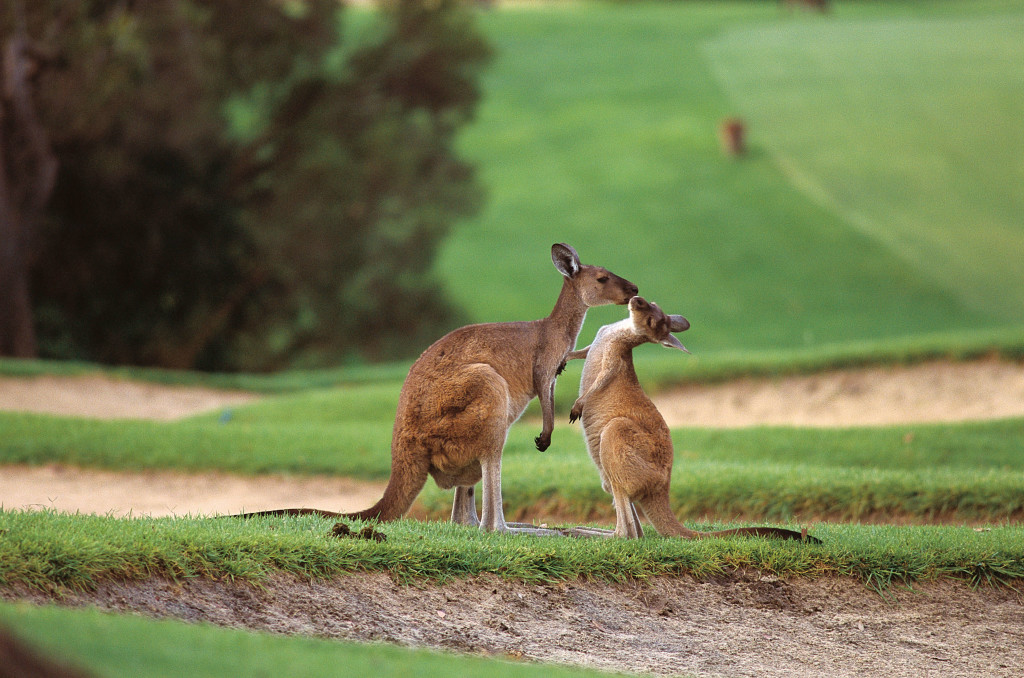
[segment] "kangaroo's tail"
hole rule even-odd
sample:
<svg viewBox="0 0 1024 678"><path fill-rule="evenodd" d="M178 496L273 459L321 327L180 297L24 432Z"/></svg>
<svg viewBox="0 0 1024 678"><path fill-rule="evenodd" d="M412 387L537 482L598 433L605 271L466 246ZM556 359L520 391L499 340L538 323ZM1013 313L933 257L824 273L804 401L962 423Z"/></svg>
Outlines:
<svg viewBox="0 0 1024 678"><path fill-rule="evenodd" d="M651 494L637 501L647 518L659 533L664 536L676 536L691 539L700 537L702 533L691 530L686 527L677 519L670 506L667 492Z"/></svg>
<svg viewBox="0 0 1024 678"><path fill-rule="evenodd" d="M729 536L754 536L779 539L799 540L814 544L821 544L820 540L808 534L806 530L799 532L783 528L765 527L753 527L737 528L713 532L702 532L691 530L680 523L670 508L667 492L656 496L650 496L638 502L649 520L654 526L658 533L664 536L676 536L690 539Z"/></svg>
<svg viewBox="0 0 1024 678"><path fill-rule="evenodd" d="M426 483L429 469L429 455L424 451L413 451L394 449L392 457L391 475L381 499L369 508L362 511L344 514L340 516L348 519L373 520L384 522L401 518L408 510Z"/></svg>
<svg viewBox="0 0 1024 678"><path fill-rule="evenodd" d="M814 544L822 544L821 540L813 536L808 534L806 529L799 532L792 530L782 528L764 527L749 527L745 528L737 528L726 530L707 533L698 533L702 536L716 537L719 536L757 536L771 538L797 540L803 541Z"/></svg>
<svg viewBox="0 0 1024 678"><path fill-rule="evenodd" d="M392 454L392 472L382 498L369 509L352 513L343 513L311 508L285 508L231 515L226 517L249 518L263 516L288 516L315 515L332 519L344 518L361 520L390 521L400 518L407 512L425 484L429 468L429 456L425 454Z"/></svg>

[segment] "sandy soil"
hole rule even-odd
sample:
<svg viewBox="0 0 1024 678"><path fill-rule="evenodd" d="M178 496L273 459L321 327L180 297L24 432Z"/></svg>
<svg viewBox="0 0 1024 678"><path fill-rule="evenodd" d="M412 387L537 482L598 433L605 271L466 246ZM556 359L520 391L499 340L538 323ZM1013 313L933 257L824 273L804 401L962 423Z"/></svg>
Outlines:
<svg viewBox="0 0 1024 678"><path fill-rule="evenodd" d="M173 420L208 411L252 402L258 397L249 393L180 386L170 386L91 375L92 376L18 378L0 377L0 410L29 412L104 419L118 419L131 418L161 420Z"/></svg>
<svg viewBox="0 0 1024 678"><path fill-rule="evenodd" d="M192 474L158 471L126 473L50 465L45 467L0 466L0 501L6 509L50 509L70 513L78 512L119 517L153 517L226 514L301 506L323 508L339 511L356 511L371 505L382 495L385 484L356 481L344 478L273 475L249 477L218 473Z"/></svg>
<svg viewBox="0 0 1024 678"><path fill-rule="evenodd" d="M671 426L739 427L762 425L786 425L827 427L977 420L1024 415L1024 363L986 360L962 363L930 362L916 365L861 368L774 379L744 379L715 385L695 384L662 393L653 399ZM258 397L248 393L187 387L171 387L96 376L78 377L0 378L0 410L23 411L107 419L136 418L171 420L250 402Z"/></svg>
<svg viewBox="0 0 1024 678"><path fill-rule="evenodd" d="M138 582L104 582L95 593L66 593L60 603L263 630L363 641L377 641L515 659L544 661L656 675L825 677L829 676L871 676L1016 677L1024 674L1024 605L1019 595L1004 589L973 589L951 582L918 584L915 591L894 590L885 598L864 589L859 582L844 579L782 580L750 572L700 582L686 577L656 579L648 583L616 584L580 581L548 585L509 582L490 576L449 582L444 585L401 585L382 574L355 574L328 581L299 582L282 574L260 588L235 583L192 580L176 583L155 579ZM0 590L0 598L46 601L46 595L36 592Z"/></svg>
<svg viewBox="0 0 1024 678"><path fill-rule="evenodd" d="M660 394L654 399L670 426L739 427L762 425L784 425L822 427L873 426L907 423L950 422L1024 416L1024 364L994 360L963 363L932 362L909 366L890 366L843 370L774 379L744 379L716 385L690 385Z"/></svg>
<svg viewBox="0 0 1024 678"><path fill-rule="evenodd" d="M398 585L385 574L356 574L329 581L303 582L281 575L260 589L232 582L184 581L103 582L96 592L63 592L56 598L60 603L265 630L406 645L660 675L739 676L1017 676L1024 675L1024 603L1017 592L931 582L882 597L847 579L779 580L752 572L710 581L663 577L644 584L610 584L583 581L541 586L484 577L436 585ZM656 398L671 425L744 426L765 424L835 426L962 420L1024 415L1024 365L984 360L967 364L932 363L913 367L848 370L820 375L687 387ZM301 505L347 509L369 505L381 494L381 486L337 479L272 477L249 480L218 473L198 476L159 472L121 474L55 467L0 467L0 498L5 508L26 507L138 516L209 514ZM252 395L155 386L92 377L71 379L0 380L0 408L92 417L173 419L251 401ZM45 593L0 588L0 599L50 600Z"/></svg>

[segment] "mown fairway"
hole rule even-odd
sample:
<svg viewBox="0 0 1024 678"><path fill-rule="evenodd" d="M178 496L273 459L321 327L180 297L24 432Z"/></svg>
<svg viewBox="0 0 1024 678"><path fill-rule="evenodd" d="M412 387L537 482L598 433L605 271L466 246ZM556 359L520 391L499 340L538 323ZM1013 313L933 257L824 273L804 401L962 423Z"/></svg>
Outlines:
<svg viewBox="0 0 1024 678"><path fill-rule="evenodd" d="M477 320L537 318L549 311L559 284L546 255L551 241L575 243L584 260L603 264L638 283L641 293L692 320L688 344L699 360L723 351L792 348L1020 324L1024 309L1024 269L1017 261L1024 248L1024 163L1021 70L1022 3L839 3L828 17L781 12L774 1L620 5L577 4L542 8L511 8L482 17L498 49L479 118L462 145L479 164L491 197L483 216L459 227L449 239L438 267L452 293ZM715 131L723 116L741 114L750 122L752 152L738 163L722 156ZM621 316L621 308L592 311L581 340L589 338L599 325Z"/></svg>
<svg viewBox="0 0 1024 678"><path fill-rule="evenodd" d="M1002 16L878 19L810 23L731 31L708 43L705 49L716 76L756 129L756 140L770 153L776 166L808 197L841 217L845 224L883 246L908 267L947 290L967 308L996 320L1019 321L1024 303L1024 228L1021 223L1024 206L1024 125L1020 114L1024 107L1024 14Z"/></svg>

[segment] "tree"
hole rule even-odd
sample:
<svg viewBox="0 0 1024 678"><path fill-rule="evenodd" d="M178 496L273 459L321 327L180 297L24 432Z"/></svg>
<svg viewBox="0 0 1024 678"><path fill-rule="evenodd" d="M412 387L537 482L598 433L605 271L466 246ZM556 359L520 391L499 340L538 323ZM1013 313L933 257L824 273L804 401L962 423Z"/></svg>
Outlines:
<svg viewBox="0 0 1024 678"><path fill-rule="evenodd" d="M376 40L357 46L339 45L336 0L156 0L115 3L81 0L33 3L27 10L27 29L53 54L36 77L33 98L60 169L30 262L39 343L44 355L162 366L252 370L335 361L346 354L391 355L452 321L453 312L428 274L430 258L452 219L480 204L471 169L451 151L455 131L470 117L478 97L475 77L488 52L461 9L449 0L430 4L406 0L387 6ZM246 112L245 125L224 111Z"/></svg>
<svg viewBox="0 0 1024 678"><path fill-rule="evenodd" d="M38 61L28 37L24 8L20 0L15 0L10 7L12 29L0 45L3 51L0 66L0 355L34 357L37 350L28 279L33 242L55 182L57 163L50 146L48 136L38 116L32 94L32 80Z"/></svg>

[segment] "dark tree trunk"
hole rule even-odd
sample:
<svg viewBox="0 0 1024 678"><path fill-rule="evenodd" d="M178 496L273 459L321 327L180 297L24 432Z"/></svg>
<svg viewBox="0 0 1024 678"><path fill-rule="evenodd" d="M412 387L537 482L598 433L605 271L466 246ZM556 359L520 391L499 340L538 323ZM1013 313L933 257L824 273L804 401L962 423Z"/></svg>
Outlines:
<svg viewBox="0 0 1024 678"><path fill-rule="evenodd" d="M36 357L36 343L25 256L19 243L21 239L17 219L7 205L2 205L5 196L0 195L0 355L24 358Z"/></svg>
<svg viewBox="0 0 1024 678"><path fill-rule="evenodd" d="M37 350L29 283L35 229L41 223L42 215L53 189L57 171L57 161L50 147L45 130L36 113L32 98L32 72L40 65L32 53L23 22L19 16L16 32L4 43L0 76L0 354L18 357L34 357ZM15 9L20 16L21 4L16 2Z"/></svg>

